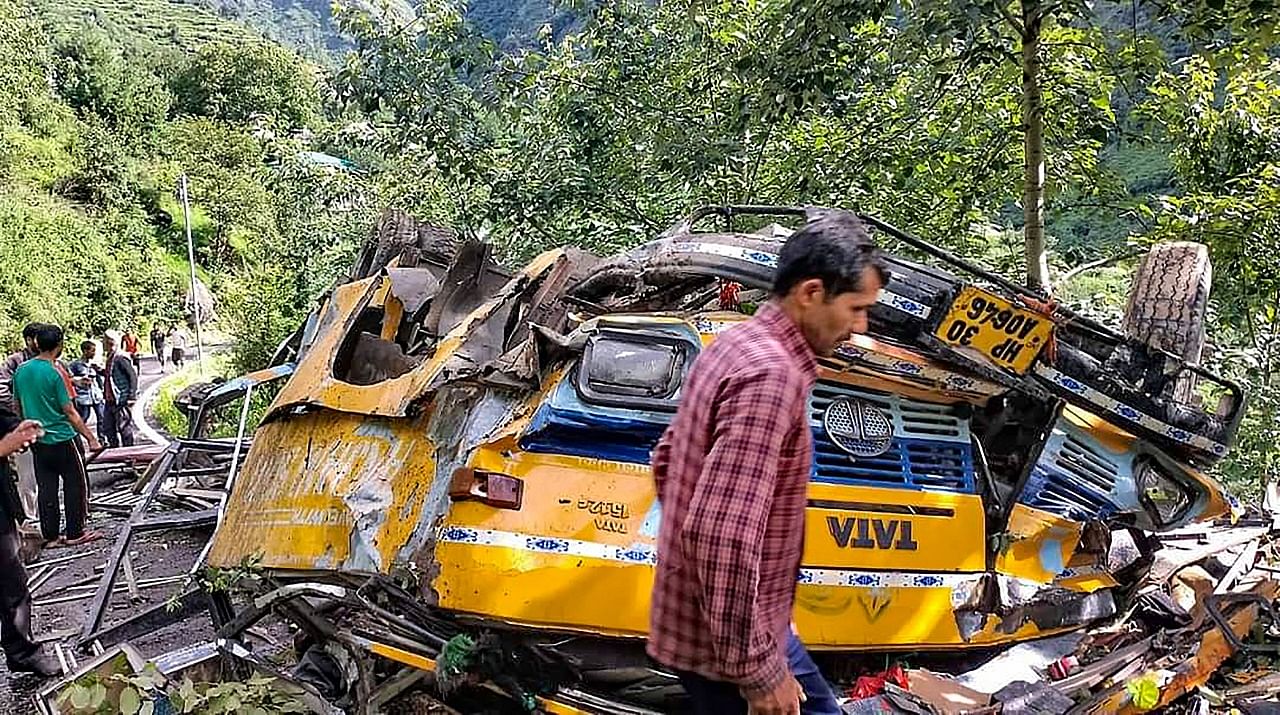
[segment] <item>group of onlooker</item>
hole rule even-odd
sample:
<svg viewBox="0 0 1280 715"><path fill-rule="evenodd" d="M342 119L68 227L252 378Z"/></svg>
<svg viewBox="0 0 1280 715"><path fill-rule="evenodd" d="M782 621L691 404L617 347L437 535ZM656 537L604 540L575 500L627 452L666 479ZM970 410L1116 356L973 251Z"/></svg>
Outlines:
<svg viewBox="0 0 1280 715"><path fill-rule="evenodd" d="M177 369L181 369L185 363L185 354L187 345L185 333L180 330L177 324L173 324L166 335L159 323L153 325L149 336L153 353L163 372L166 368L166 364L170 363Z"/></svg>
<svg viewBox="0 0 1280 715"><path fill-rule="evenodd" d="M92 340L81 341L78 357L66 364L63 357L65 333L58 325L32 323L23 328L23 349L8 355L0 365L0 643L9 672L32 672L49 677L59 672L58 664L42 650L32 636L30 620L31 598L20 550L19 524L36 514L44 546L73 546L100 539L101 533L86 528L89 491L84 452L100 452L103 442L113 447L133 445L132 406L138 394L139 340L132 332L106 331L102 339L103 361L98 361L98 345ZM166 362L182 367L186 341L175 324L167 335L157 326L150 333L152 348L163 371ZM11 478L10 459L16 467L18 480ZM96 435L88 426L91 417L96 424ZM171 351L165 355L166 341Z"/></svg>

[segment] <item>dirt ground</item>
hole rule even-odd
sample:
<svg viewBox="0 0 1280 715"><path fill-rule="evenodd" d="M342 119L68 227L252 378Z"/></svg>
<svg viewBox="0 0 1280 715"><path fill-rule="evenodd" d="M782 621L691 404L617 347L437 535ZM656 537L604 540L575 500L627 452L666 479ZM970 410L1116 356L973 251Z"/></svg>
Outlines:
<svg viewBox="0 0 1280 715"><path fill-rule="evenodd" d="M96 509L91 514L89 528L103 532L104 539L77 547L44 550L37 561L28 565L28 573L37 573L41 564L72 556L76 558L56 564L57 571L33 591L32 630L47 652L54 656L59 645L81 663L93 656L91 652L78 650L75 644L87 615L96 585L127 517ZM103 626L116 623L155 604L163 602L183 589L181 581L145 588L147 580L184 575L211 532L206 530L174 530L135 536L129 552L136 577L140 582L139 599L134 602L124 590L113 594L103 617ZM203 611L185 620L160 628L130 641L144 657L151 658L175 648L212 639L213 631L208 615ZM33 695L44 683L34 675L10 675L0 658L0 713L26 714L36 712ZM124 487L127 481L114 486L94 487L91 493L96 496ZM122 575L117 578L117 588L123 587L125 581ZM62 600L72 596L82 596L74 600Z"/></svg>

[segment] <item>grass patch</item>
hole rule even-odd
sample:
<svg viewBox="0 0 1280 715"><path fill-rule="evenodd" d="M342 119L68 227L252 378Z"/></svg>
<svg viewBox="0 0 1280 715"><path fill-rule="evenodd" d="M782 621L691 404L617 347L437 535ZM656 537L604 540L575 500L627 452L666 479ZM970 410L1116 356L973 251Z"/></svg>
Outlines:
<svg viewBox="0 0 1280 715"><path fill-rule="evenodd" d="M198 382L211 380L215 376L222 374L230 367L230 357L225 355L215 355L205 359L205 369L202 373L197 363L191 362L177 372L166 377L158 391L156 398L151 408L151 413L167 433L172 436L185 436L187 432L187 415L174 404L174 399L181 391Z"/></svg>

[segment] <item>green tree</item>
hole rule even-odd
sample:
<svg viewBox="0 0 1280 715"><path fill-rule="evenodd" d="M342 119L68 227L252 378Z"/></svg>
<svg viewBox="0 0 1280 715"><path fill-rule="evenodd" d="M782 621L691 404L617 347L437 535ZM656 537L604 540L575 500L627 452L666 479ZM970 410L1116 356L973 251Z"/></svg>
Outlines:
<svg viewBox="0 0 1280 715"><path fill-rule="evenodd" d="M321 105L320 82L315 70L298 55L277 45L264 43L212 43L203 47L178 70L169 84L175 98L174 107L178 112L233 122L244 123L262 115L291 128L307 126L319 119Z"/></svg>
<svg viewBox="0 0 1280 715"><path fill-rule="evenodd" d="M1211 246L1215 270L1214 309L1218 334L1208 360L1249 387L1253 404L1240 433L1240 445L1223 469L1226 475L1254 494L1266 481L1280 478L1275 446L1280 437L1280 294L1280 257L1274 247L1280 244L1280 60L1230 62L1216 67L1206 55L1191 58L1180 72L1167 72L1151 87L1152 99L1143 109L1174 147L1173 162L1182 194L1163 197L1153 230L1146 236L1146 240L1196 240Z"/></svg>
<svg viewBox="0 0 1280 715"><path fill-rule="evenodd" d="M59 39L54 48L54 81L59 95L83 116L102 118L115 134L129 144L151 139L168 114L171 98L161 79L139 63L131 62L100 32L82 32Z"/></svg>

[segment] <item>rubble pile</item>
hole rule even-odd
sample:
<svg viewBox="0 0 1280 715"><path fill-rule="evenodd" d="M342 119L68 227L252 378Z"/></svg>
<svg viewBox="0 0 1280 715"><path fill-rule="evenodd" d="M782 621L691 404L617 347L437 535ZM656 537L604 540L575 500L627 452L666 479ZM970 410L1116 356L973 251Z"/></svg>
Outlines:
<svg viewBox="0 0 1280 715"><path fill-rule="evenodd" d="M1280 712L1280 670L1276 666L1280 635L1275 603L1280 591L1280 511L1266 511L1211 524L1197 524L1154 537L1159 543L1138 580L1129 587L1119 614L1092 627L1010 647L975 667L967 667L968 656L941 653L927 659L932 669L897 666L846 685L845 713L1003 713L1014 715L1049 713L1230 712L1261 713ZM1111 558L1124 558L1125 549L1112 546Z"/></svg>

